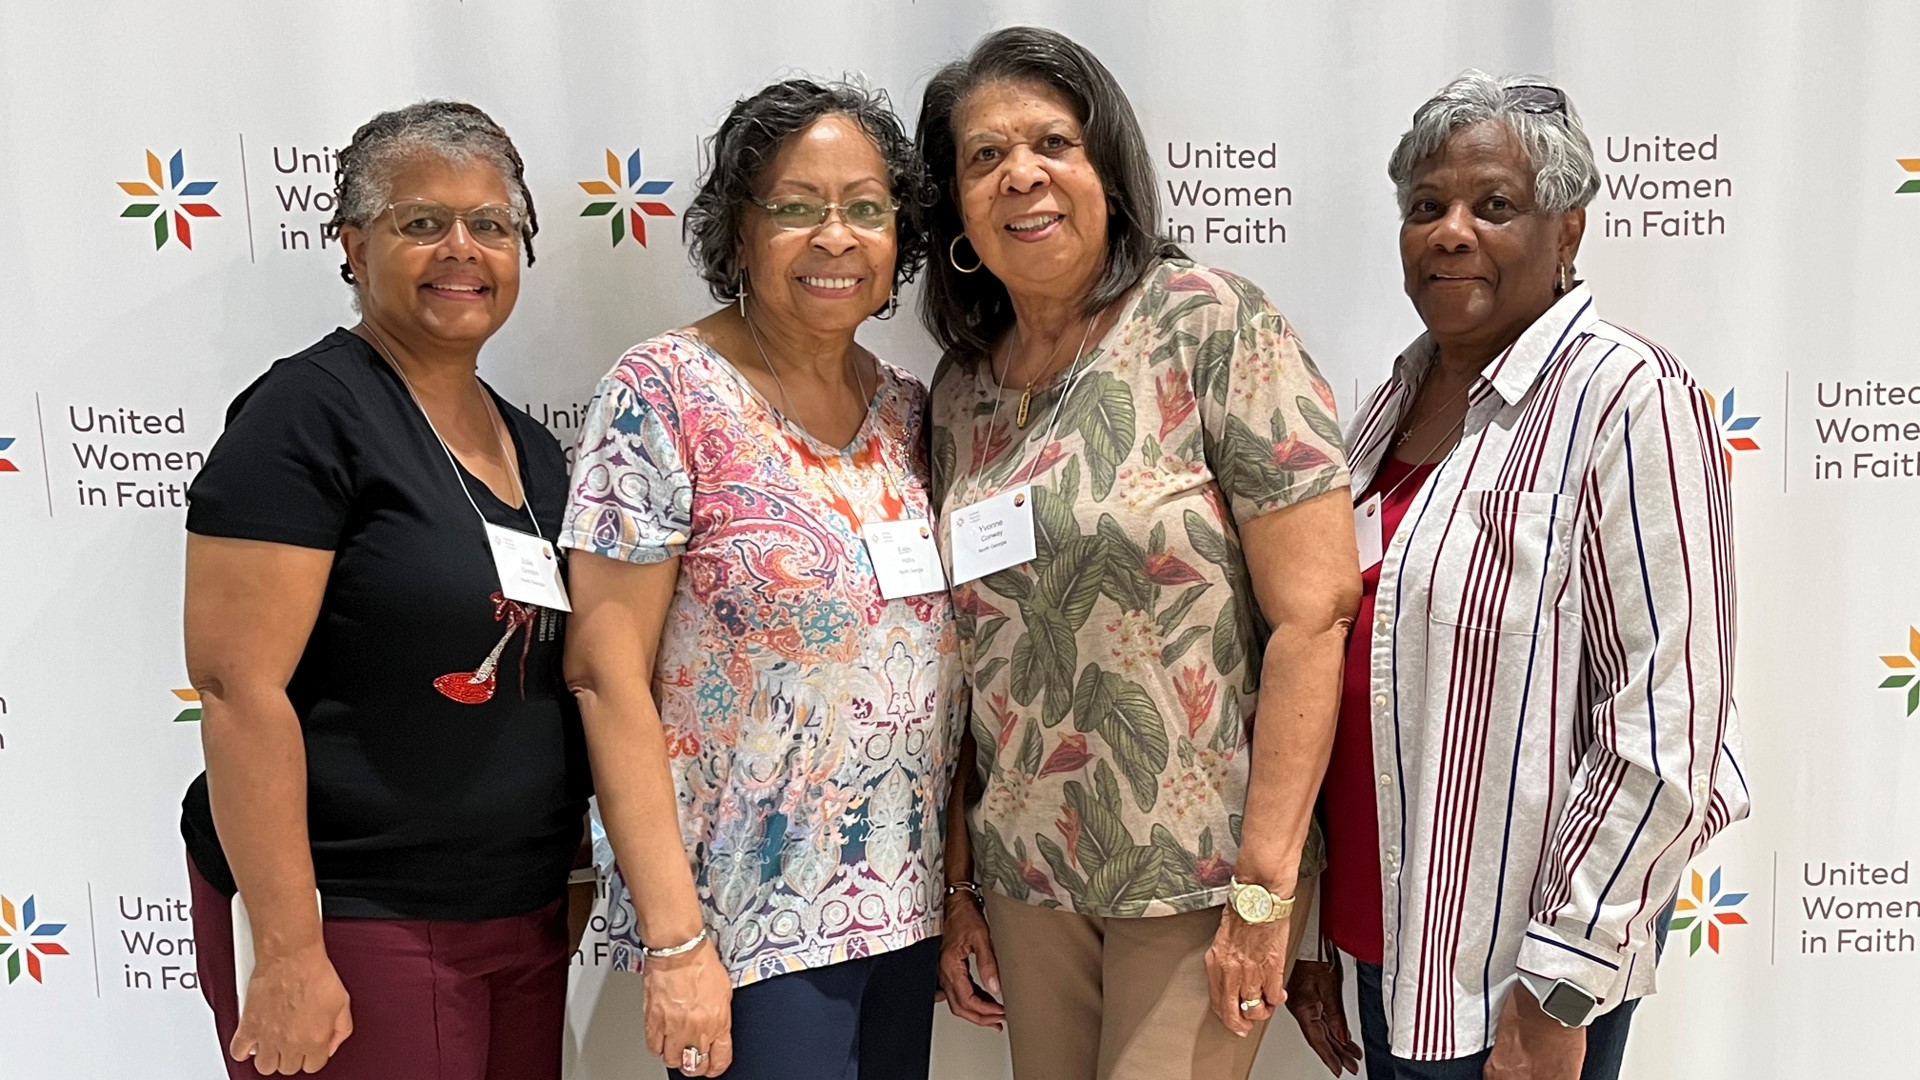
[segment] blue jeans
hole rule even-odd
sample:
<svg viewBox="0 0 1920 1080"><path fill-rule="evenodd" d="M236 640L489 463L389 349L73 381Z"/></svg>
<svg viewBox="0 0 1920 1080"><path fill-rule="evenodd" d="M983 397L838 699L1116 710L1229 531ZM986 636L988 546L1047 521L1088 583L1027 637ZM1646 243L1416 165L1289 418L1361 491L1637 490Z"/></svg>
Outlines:
<svg viewBox="0 0 1920 1080"><path fill-rule="evenodd" d="M1384 1007L1382 966L1356 962L1363 1049L1369 1080L1481 1080L1490 1049L1465 1058L1426 1062L1395 1058L1390 1051L1389 1027ZM1581 1080L1619 1080L1631 1018L1640 999L1627 1001L1594 1021L1587 1028L1587 1043ZM1676 901L1670 899L1657 918L1655 930L1656 965L1663 952Z"/></svg>
<svg viewBox="0 0 1920 1080"><path fill-rule="evenodd" d="M764 979L735 990L732 1002L733 1061L723 1080L927 1080L940 940L937 936L896 951ZM676 1057L669 1057L668 1078L682 1080Z"/></svg>
<svg viewBox="0 0 1920 1080"><path fill-rule="evenodd" d="M1464 1058L1420 1062L1391 1055L1388 1019L1385 1015L1381 965L1356 962L1362 1048L1367 1080L1481 1080L1490 1049ZM1637 999L1625 1002L1592 1022L1587 1029L1587 1044L1581 1080L1617 1080L1620 1073L1631 1017L1638 1003Z"/></svg>

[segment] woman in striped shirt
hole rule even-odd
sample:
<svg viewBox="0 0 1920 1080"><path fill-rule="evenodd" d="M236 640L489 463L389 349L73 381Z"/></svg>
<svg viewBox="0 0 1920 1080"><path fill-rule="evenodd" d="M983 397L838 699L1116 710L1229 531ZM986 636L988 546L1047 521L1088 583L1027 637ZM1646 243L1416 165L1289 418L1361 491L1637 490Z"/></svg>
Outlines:
<svg viewBox="0 0 1920 1080"><path fill-rule="evenodd" d="M1349 650L1335 747L1322 797L1330 855L1324 882L1323 935L1356 963L1369 1080L1614 1080L1634 1003L1651 992L1664 915L1690 858L1748 807L1732 693L1734 591L1727 467L1709 397L1665 349L1597 317L1593 295L1573 271L1589 202L1600 185L1590 144L1563 91L1533 80L1464 73L1419 109L1388 166L1399 196L1405 288L1427 329L1358 412L1348 437L1366 594ZM1340 1006L1338 957L1300 965L1289 1002L1309 1041L1335 1074L1359 1064Z"/></svg>

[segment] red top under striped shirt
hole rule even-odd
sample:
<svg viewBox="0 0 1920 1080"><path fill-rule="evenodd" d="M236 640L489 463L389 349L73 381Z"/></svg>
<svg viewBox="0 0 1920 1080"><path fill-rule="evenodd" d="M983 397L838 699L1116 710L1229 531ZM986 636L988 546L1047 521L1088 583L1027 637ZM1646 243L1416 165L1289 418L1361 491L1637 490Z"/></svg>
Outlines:
<svg viewBox="0 0 1920 1080"><path fill-rule="evenodd" d="M1329 865L1321 878L1322 931L1333 944L1360 961L1377 964L1382 961L1382 915L1378 818L1375 806L1375 774L1369 693L1369 637L1363 630L1350 635L1337 730L1321 798ZM1385 492L1379 515L1383 546L1390 541L1406 512L1435 466L1431 463L1415 465L1389 458L1357 503ZM1362 572L1363 594L1354 625L1362 629L1372 624L1381 566L1378 562Z"/></svg>

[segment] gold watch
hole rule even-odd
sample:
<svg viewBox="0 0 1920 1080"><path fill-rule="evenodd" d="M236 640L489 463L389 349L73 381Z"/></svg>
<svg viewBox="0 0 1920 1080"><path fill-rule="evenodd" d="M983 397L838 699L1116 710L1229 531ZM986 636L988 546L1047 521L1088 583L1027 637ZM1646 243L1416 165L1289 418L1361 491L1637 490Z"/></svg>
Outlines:
<svg viewBox="0 0 1920 1080"><path fill-rule="evenodd" d="M1238 917L1246 923L1255 925L1289 919L1295 902L1294 897L1279 898L1266 888L1258 884L1240 882L1236 877L1229 880L1229 905Z"/></svg>

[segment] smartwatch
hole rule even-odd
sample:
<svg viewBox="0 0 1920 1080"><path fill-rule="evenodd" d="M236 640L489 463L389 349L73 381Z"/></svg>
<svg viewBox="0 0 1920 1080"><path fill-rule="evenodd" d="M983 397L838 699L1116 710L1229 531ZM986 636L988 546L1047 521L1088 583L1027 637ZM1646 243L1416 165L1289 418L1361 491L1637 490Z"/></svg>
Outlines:
<svg viewBox="0 0 1920 1080"><path fill-rule="evenodd" d="M1533 979L1529 978L1525 981L1538 998L1542 1011L1563 1026L1571 1028L1586 1026L1598 1009L1599 1001L1592 995L1564 978L1555 982L1542 994Z"/></svg>

